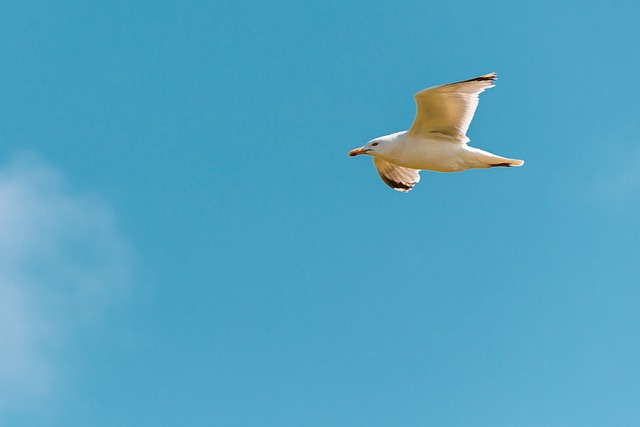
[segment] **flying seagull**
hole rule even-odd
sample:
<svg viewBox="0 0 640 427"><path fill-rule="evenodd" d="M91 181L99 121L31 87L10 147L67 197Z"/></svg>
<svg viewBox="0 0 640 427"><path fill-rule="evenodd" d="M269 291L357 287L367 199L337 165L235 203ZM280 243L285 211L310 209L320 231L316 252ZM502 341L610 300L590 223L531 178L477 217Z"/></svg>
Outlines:
<svg viewBox="0 0 640 427"><path fill-rule="evenodd" d="M351 150L348 156L370 155L381 179L396 191L409 192L420 180L419 170L428 170L440 172L457 172L477 168L522 166L524 161L500 156L466 145L470 141L466 134L479 102L479 94L486 89L492 88L497 77L496 73L492 73L463 81L432 87L418 92L415 96L417 111L415 119L410 129L373 139L362 147Z"/></svg>

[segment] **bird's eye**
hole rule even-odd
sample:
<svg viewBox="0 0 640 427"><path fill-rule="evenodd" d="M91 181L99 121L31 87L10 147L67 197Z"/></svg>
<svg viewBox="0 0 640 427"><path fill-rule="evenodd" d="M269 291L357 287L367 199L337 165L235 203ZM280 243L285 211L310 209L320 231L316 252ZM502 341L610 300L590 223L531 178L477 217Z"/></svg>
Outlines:
<svg viewBox="0 0 640 427"><path fill-rule="evenodd" d="M379 143L377 142L371 144L373 147L374 145L374 147L379 145Z"/></svg>

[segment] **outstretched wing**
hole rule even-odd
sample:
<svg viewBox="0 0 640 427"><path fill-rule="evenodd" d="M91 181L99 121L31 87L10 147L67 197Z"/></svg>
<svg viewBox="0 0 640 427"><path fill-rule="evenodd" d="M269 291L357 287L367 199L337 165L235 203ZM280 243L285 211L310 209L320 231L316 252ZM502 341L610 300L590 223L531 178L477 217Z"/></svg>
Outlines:
<svg viewBox="0 0 640 427"><path fill-rule="evenodd" d="M409 192L420 180L419 170L401 167L373 156L373 162L382 180L389 186L395 190L403 192Z"/></svg>
<svg viewBox="0 0 640 427"><path fill-rule="evenodd" d="M452 138L455 142L465 143L469 141L466 134L479 102L479 94L486 89L493 87L497 76L495 72L478 77L459 82L429 88L419 92L415 96L417 108L416 118L406 135L421 137L427 137L435 133L445 135Z"/></svg>

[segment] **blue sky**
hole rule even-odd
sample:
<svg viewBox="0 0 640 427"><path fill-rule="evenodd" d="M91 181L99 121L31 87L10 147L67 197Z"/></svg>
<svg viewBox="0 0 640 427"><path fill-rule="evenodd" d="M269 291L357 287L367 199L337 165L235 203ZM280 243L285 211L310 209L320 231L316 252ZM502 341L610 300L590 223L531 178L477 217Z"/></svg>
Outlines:
<svg viewBox="0 0 640 427"><path fill-rule="evenodd" d="M385 2L339 1L307 2L25 1L0 4L0 255L0 426L362 426L638 426L640 390L639 231L640 188L638 2ZM426 87L493 72L499 72L497 87L484 93L469 133L473 146L526 161L524 168L445 174L423 172L421 183L409 194L395 193L381 182L368 158L347 158L347 151L375 137L408 128L414 117L413 93Z"/></svg>

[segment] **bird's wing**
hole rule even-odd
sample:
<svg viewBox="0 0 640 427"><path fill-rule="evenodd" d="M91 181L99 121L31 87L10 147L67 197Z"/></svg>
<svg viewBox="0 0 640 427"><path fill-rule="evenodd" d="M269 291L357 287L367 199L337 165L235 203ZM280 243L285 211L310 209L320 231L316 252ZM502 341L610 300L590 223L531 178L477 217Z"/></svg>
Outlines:
<svg viewBox="0 0 640 427"><path fill-rule="evenodd" d="M373 162L382 180L389 186L395 190L403 192L409 192L420 180L419 170L402 167L385 161L374 156Z"/></svg>
<svg viewBox="0 0 640 427"><path fill-rule="evenodd" d="M406 135L410 136L428 137L434 134L441 134L449 137L455 142L465 143L469 141L466 134L479 102L479 94L486 89L493 87L497 76L495 72L460 82L447 84L426 89L419 92L414 96L417 106L416 118Z"/></svg>

